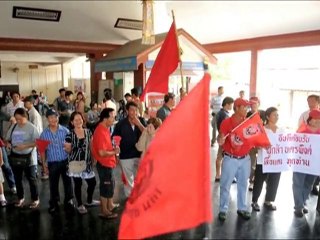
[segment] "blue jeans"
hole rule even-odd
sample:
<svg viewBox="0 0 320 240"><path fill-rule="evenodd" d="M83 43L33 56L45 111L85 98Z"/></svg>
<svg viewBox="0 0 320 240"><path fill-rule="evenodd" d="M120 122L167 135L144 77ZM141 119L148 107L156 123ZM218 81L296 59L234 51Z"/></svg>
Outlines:
<svg viewBox="0 0 320 240"><path fill-rule="evenodd" d="M312 175L303 173L295 172L293 172L293 185L292 185L295 208L297 210L302 210L304 206L305 205L313 186L313 184L317 176Z"/></svg>
<svg viewBox="0 0 320 240"><path fill-rule="evenodd" d="M15 187L16 187L14 176L12 169L9 163L7 153L5 147L3 147L1 148L3 159L3 165L1 167L5 177L8 183L9 188L11 189Z"/></svg>
<svg viewBox="0 0 320 240"><path fill-rule="evenodd" d="M230 192L230 188L233 180L236 176L237 182L237 206L238 210L248 211L247 202L247 191L248 179L250 175L250 171L251 163L250 156L248 155L244 158L239 160L225 155L223 159L222 166L220 182L220 203L219 212L227 212L229 204Z"/></svg>

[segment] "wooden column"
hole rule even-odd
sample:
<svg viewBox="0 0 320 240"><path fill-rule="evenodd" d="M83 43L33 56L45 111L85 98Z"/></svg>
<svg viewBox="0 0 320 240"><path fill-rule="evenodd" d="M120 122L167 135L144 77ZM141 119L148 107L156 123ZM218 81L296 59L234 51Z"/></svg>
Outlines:
<svg viewBox="0 0 320 240"><path fill-rule="evenodd" d="M134 87L135 87L141 90L140 94L141 93L144 87L146 82L145 79L146 78L145 73L145 66L142 62L138 67L138 70L136 71L134 71Z"/></svg>
<svg viewBox="0 0 320 240"><path fill-rule="evenodd" d="M103 53L96 53L94 54L87 54L87 56L90 60L90 72L91 70L90 78L91 96L91 101L93 101L97 102L98 100L99 84L99 80L103 79L102 78L102 72L95 73L95 62L99 59L103 57Z"/></svg>
<svg viewBox="0 0 320 240"><path fill-rule="evenodd" d="M251 50L251 60L250 77L250 93L249 97L251 97L256 96L257 84L257 72L258 52L255 48L254 50Z"/></svg>

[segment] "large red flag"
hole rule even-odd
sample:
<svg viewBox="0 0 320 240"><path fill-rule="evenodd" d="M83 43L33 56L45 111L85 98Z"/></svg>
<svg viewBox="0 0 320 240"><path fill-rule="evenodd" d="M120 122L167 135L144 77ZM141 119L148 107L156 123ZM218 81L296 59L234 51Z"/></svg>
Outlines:
<svg viewBox="0 0 320 240"><path fill-rule="evenodd" d="M247 119L233 131L231 132L241 139L244 143L248 144L253 147L269 147L271 144L268 137L266 133L261 119L258 113L255 113Z"/></svg>
<svg viewBox="0 0 320 240"><path fill-rule="evenodd" d="M146 85L140 98L143 102L145 97L146 93L150 92L167 93L168 91L168 87L169 77L172 72L176 70L179 62L179 52L176 31L175 22L173 22L167 35L158 54L154 64L151 70L151 72Z"/></svg>
<svg viewBox="0 0 320 240"><path fill-rule="evenodd" d="M171 232L195 227L202 223L212 221L212 216L210 182L210 155L209 151L210 147L209 130L209 89L210 75L206 73L204 77L201 81L167 118L159 129L146 152L139 167L134 188L127 202L122 216L118 235L119 239L140 239Z"/></svg>

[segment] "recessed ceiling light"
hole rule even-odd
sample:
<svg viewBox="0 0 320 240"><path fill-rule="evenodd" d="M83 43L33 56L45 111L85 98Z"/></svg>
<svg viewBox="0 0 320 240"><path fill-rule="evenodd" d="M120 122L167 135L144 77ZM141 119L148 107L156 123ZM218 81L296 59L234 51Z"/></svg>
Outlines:
<svg viewBox="0 0 320 240"><path fill-rule="evenodd" d="M56 21L57 22L60 20L61 12L62 11L45 9L33 8L23 7L13 6L13 13L12 17L15 18L27 19L32 20L52 21Z"/></svg>

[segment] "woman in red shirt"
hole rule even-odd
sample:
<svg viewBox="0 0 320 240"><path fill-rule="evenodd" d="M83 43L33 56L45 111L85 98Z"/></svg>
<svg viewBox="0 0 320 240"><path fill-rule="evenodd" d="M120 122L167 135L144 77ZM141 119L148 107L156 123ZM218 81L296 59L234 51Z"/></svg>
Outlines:
<svg viewBox="0 0 320 240"><path fill-rule="evenodd" d="M113 147L111 139L110 128L113 124L115 119L115 110L111 108L104 108L100 115L100 119L96 128L93 135L92 144L92 154L94 158L97 162L97 170L99 175L100 181L100 189L101 211L100 217L109 219L112 218L116 218L118 215L112 211L120 205L113 203L113 198L115 182L113 174L113 169L116 165L116 156L120 151L119 147Z"/></svg>

